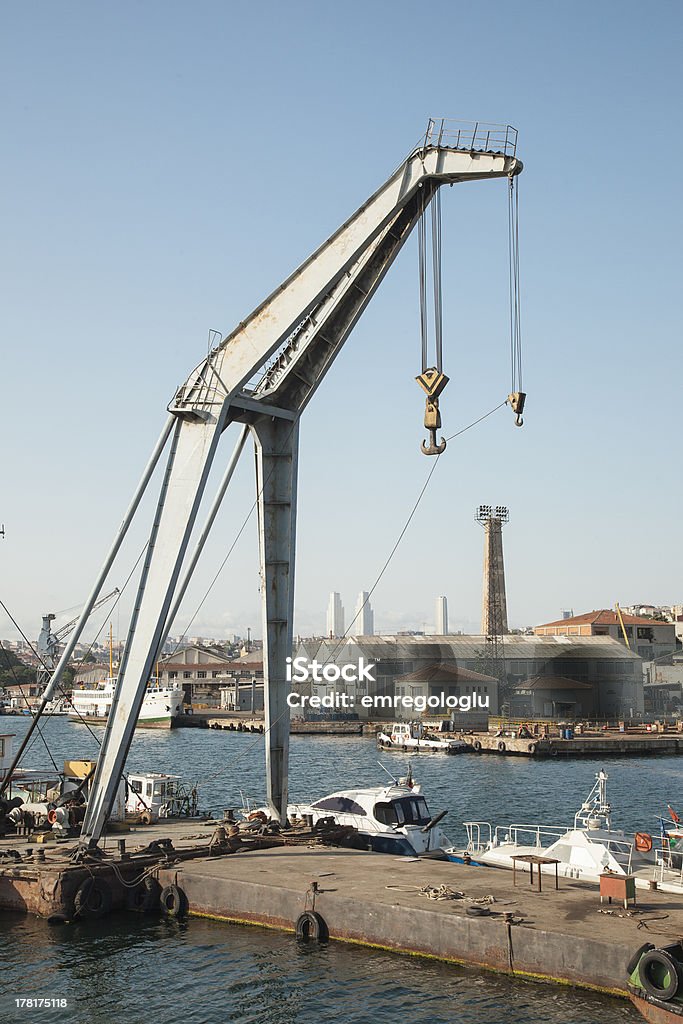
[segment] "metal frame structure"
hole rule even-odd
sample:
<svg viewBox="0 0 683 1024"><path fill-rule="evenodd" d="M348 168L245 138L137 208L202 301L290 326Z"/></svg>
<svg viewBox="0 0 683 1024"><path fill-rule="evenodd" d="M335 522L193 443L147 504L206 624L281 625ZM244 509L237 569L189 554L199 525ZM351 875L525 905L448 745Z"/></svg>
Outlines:
<svg viewBox="0 0 683 1024"><path fill-rule="evenodd" d="M489 135L477 124L452 135L444 122L432 122L424 139L374 195L249 316L215 346L189 376L169 405L170 416L85 609L46 691L46 701L55 688L167 441L170 446L116 688L82 831L82 848L93 849L100 839L126 759L149 677L249 431L256 451L261 589L262 596L268 804L274 817L286 820L289 724L285 658L291 654L293 609L299 419L425 209L441 185L516 176L523 168L515 154L516 132L503 125L501 134ZM180 582L190 537L223 430L236 420L245 426L196 549Z"/></svg>

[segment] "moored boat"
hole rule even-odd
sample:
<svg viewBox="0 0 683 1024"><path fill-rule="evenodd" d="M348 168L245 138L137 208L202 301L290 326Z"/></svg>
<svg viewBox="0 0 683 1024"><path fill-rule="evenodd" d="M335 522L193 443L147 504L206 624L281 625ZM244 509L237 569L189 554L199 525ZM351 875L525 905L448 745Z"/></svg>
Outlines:
<svg viewBox="0 0 683 1024"><path fill-rule="evenodd" d="M156 728L172 728L176 718L182 714L183 692L181 685L162 686L157 680L152 680L147 687L137 722L137 727ZM102 724L106 722L112 706L117 680L113 675L99 682L95 688L74 689L71 698L72 709L69 714L69 719L76 722L84 721L90 724Z"/></svg>
<svg viewBox="0 0 683 1024"><path fill-rule="evenodd" d="M385 750L399 750L403 752L416 753L420 752L455 754L468 750L468 746L464 741L441 737L435 732L430 730L420 722L393 722L388 732L377 732L377 743L379 748Z"/></svg>
<svg viewBox="0 0 683 1024"><path fill-rule="evenodd" d="M575 815L573 826L545 824L514 824L495 827L484 821L469 821L464 823L469 838L465 851L454 848L446 852L449 859L458 860L465 854L486 866L513 868L515 857L532 855L557 860L558 875L582 881L599 882L601 875L607 871L620 875L634 875L636 887L647 889L655 882L662 891L683 895L683 870L679 854L674 859L669 838L663 827L661 838L644 831L632 835L612 827L611 806L607 799L607 772L599 771L592 790Z"/></svg>
<svg viewBox="0 0 683 1024"><path fill-rule="evenodd" d="M453 844L438 825L447 813L445 810L433 816L419 786L409 773L406 778L392 780L390 785L337 791L310 804L292 804L287 807L290 821L303 820L314 826L323 819L333 818L338 825L354 827L371 851L404 856L443 856L443 850Z"/></svg>

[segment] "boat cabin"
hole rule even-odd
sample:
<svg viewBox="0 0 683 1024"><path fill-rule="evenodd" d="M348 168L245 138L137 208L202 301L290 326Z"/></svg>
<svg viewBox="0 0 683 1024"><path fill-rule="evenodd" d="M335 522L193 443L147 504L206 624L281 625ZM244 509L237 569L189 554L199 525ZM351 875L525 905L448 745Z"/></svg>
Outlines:
<svg viewBox="0 0 683 1024"><path fill-rule="evenodd" d="M128 775L128 790L126 802L126 810L128 814L150 814L153 822L169 815L176 802L179 795L180 776L163 773L150 773L137 773Z"/></svg>

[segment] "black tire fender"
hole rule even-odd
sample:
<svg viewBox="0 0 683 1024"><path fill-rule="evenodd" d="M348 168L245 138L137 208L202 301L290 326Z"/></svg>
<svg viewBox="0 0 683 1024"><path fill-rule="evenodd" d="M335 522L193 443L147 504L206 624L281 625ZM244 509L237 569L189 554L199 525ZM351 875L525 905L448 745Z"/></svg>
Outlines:
<svg viewBox="0 0 683 1024"><path fill-rule="evenodd" d="M487 907L476 905L472 905L466 908L466 914L471 917L477 917L490 916L491 910Z"/></svg>
<svg viewBox="0 0 683 1024"><path fill-rule="evenodd" d="M172 884L167 886L162 889L159 897L159 903L162 913L170 917L181 918L186 916L189 909L189 902L186 894L183 889L176 885Z"/></svg>
<svg viewBox="0 0 683 1024"><path fill-rule="evenodd" d="M639 965L639 975L642 986L649 995L666 1002L674 998L681 986L683 979L681 965L669 953L657 948L647 951L643 956ZM668 972L669 981L665 984L660 985L658 981L653 977L655 966Z"/></svg>
<svg viewBox="0 0 683 1024"><path fill-rule="evenodd" d="M111 910L112 902L112 890L105 880L99 877L91 876L82 881L75 894L74 901L74 914L78 917L100 918Z"/></svg>
<svg viewBox="0 0 683 1024"><path fill-rule="evenodd" d="M502 753L506 751L506 745L503 741L499 741L497 745L497 747L498 751Z"/></svg>
<svg viewBox="0 0 683 1024"><path fill-rule="evenodd" d="M329 931L326 923L323 917L318 913L314 911L305 911L297 918L295 930L297 939L301 941L315 940L319 942L326 942L329 937Z"/></svg>
<svg viewBox="0 0 683 1024"><path fill-rule="evenodd" d="M652 943L645 943L635 952L628 962L626 970L627 975L630 976L633 972L640 961L642 955L650 950L655 948Z"/></svg>
<svg viewBox="0 0 683 1024"><path fill-rule="evenodd" d="M149 876L132 889L128 890L127 907L129 910L141 913L149 913L157 909L160 904L160 896L161 888L160 884L156 878Z"/></svg>
<svg viewBox="0 0 683 1024"><path fill-rule="evenodd" d="M472 745L473 748L475 752L479 753L480 752L482 748L482 744L479 740L475 740Z"/></svg>
<svg viewBox="0 0 683 1024"><path fill-rule="evenodd" d="M534 742L532 742L528 744L528 752L531 754L535 754L537 749L537 744Z"/></svg>

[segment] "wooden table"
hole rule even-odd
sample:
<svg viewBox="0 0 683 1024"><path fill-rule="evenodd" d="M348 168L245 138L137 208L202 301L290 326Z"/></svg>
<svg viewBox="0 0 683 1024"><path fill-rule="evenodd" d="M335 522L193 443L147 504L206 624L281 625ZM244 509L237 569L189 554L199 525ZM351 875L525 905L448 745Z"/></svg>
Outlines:
<svg viewBox="0 0 683 1024"><path fill-rule="evenodd" d="M555 865L555 889L559 890L558 866L560 862L558 859L529 854L529 855L512 855L513 867L513 885L516 885L516 870L517 862L524 864L529 864L530 870L530 883L533 887L534 879L534 866L538 867L538 892L542 892L542 866L547 865Z"/></svg>

